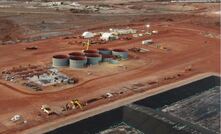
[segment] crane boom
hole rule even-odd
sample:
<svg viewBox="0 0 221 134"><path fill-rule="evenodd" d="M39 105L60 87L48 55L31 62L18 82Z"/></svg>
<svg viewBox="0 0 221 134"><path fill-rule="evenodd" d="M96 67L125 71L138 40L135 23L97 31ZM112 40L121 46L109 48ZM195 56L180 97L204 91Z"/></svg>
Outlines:
<svg viewBox="0 0 221 134"><path fill-rule="evenodd" d="M82 45L87 47L86 48L85 50L88 50L90 45L90 41L89 38L87 42L83 42Z"/></svg>

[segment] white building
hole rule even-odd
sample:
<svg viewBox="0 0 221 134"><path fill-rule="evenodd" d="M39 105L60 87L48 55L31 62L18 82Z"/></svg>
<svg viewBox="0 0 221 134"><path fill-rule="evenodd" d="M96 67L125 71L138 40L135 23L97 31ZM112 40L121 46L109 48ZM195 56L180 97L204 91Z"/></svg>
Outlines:
<svg viewBox="0 0 221 134"><path fill-rule="evenodd" d="M80 3L74 2L70 5L77 7L80 7L82 5L78 4Z"/></svg>
<svg viewBox="0 0 221 134"><path fill-rule="evenodd" d="M86 31L86 33L85 31L82 35L82 37L86 38L90 38L94 37L94 34L91 32Z"/></svg>
<svg viewBox="0 0 221 134"><path fill-rule="evenodd" d="M102 40L109 41L110 40L114 40L118 39L118 36L115 35L111 33L105 32L104 34L103 32L100 38Z"/></svg>
<svg viewBox="0 0 221 134"><path fill-rule="evenodd" d="M154 34L158 34L158 31L157 30L153 30L152 33Z"/></svg>
<svg viewBox="0 0 221 134"><path fill-rule="evenodd" d="M153 40L151 39L147 40L143 40L142 43L144 45L148 45L153 43Z"/></svg>
<svg viewBox="0 0 221 134"><path fill-rule="evenodd" d="M147 23L146 28L150 28L150 24L148 24Z"/></svg>
<svg viewBox="0 0 221 134"><path fill-rule="evenodd" d="M137 31L133 29L111 29L113 28L109 29L109 31L116 34L116 35L120 35L131 34L135 34Z"/></svg>

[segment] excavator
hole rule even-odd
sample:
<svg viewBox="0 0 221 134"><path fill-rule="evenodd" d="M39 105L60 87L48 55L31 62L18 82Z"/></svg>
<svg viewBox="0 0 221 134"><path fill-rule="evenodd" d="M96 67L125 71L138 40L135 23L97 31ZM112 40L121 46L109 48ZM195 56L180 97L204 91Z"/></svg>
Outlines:
<svg viewBox="0 0 221 134"><path fill-rule="evenodd" d="M70 101L70 102L66 104L66 110L71 110L77 108L81 108L79 109L83 110L83 105L78 99L74 99Z"/></svg>

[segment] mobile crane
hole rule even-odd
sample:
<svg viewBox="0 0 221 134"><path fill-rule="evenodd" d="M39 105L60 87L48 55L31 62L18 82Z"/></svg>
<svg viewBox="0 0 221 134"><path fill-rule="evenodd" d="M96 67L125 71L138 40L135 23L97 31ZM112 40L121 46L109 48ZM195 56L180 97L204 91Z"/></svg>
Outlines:
<svg viewBox="0 0 221 134"><path fill-rule="evenodd" d="M90 45L91 45L90 42L90 40L86 41L88 42L82 42L83 47L86 46L86 49L84 50L88 50Z"/></svg>

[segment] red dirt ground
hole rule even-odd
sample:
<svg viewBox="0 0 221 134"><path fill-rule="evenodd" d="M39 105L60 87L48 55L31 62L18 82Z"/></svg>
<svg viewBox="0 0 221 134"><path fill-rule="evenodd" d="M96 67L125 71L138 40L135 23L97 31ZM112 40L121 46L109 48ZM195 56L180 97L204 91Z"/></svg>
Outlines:
<svg viewBox="0 0 221 134"><path fill-rule="evenodd" d="M141 81L161 80L165 76L173 74L182 73L182 77L176 80L161 82L159 86L189 77L200 73L211 72L220 73L220 39L205 37L203 32L208 32L216 35L220 35L219 29L215 25L205 26L192 24L190 20L195 19L195 16L190 16L184 20L178 18L175 22L159 21L151 22L152 28L158 30L159 34L150 37L158 44L161 44L171 50L169 51L160 50L152 46L141 46L150 50L151 51L144 54L137 54L129 51L129 55L136 55L136 58L144 62L149 58L152 63L147 65L136 65L136 68L119 73L103 75L92 78L84 78L75 87L53 92L35 93L27 91L20 86L11 85L11 87L2 80L0 82L0 106L2 110L0 112L0 133L12 133L20 131L51 120L58 117L39 117L38 114L42 104L46 104L58 106L67 102L73 98L77 98L82 101L99 96L110 91L110 90L114 92L123 86ZM82 50L82 46L77 44L73 45L68 44L69 41L78 41L78 39L67 39L59 38L56 38L29 43L22 43L16 45L0 46L0 71L6 68L26 64L50 64L51 58L54 54L59 54L66 53L78 50ZM142 40L146 39L146 37L132 39L130 42L126 40L122 41L118 40L102 45L93 46L90 48L94 49L100 47L128 49L135 46L137 47L141 45ZM28 124L16 125L9 122L9 119L16 114L21 114L28 120ZM38 46L39 50L35 51L26 51L22 49L28 45ZM144 21L132 27L138 29L144 29L147 22ZM194 66L192 72L185 73L184 69L190 65ZM96 106L107 102L99 102L93 105ZM207 19L199 17L201 22ZM125 97L134 93L125 93ZM79 70L72 70L73 72L77 72ZM134 61L133 57L131 61ZM93 106L88 106L89 108Z"/></svg>

